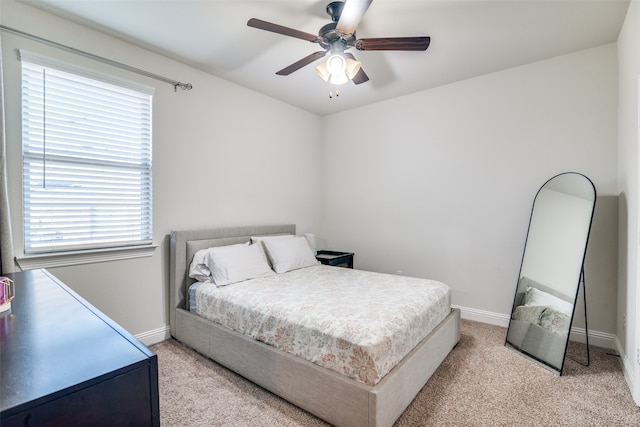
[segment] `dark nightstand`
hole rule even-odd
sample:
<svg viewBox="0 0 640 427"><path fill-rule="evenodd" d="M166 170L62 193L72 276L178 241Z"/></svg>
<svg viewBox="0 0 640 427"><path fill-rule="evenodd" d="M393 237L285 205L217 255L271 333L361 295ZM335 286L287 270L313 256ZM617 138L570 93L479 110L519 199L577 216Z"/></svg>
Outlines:
<svg viewBox="0 0 640 427"><path fill-rule="evenodd" d="M316 254L316 259L323 264L327 265L343 267L349 268L353 268L353 261L354 253L334 251L324 250L319 250Z"/></svg>

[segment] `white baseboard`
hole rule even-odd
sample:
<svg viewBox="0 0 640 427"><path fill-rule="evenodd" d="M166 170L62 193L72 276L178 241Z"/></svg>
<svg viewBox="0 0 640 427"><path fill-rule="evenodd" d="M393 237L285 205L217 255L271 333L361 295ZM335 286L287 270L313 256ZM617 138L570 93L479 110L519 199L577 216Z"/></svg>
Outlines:
<svg viewBox="0 0 640 427"><path fill-rule="evenodd" d="M633 357L629 358L625 352L624 348L618 338L616 337L615 341L617 351L620 357L620 361L624 376L625 379L637 406L640 406L640 396L635 396L634 393L635 387L633 371Z"/></svg>
<svg viewBox="0 0 640 427"><path fill-rule="evenodd" d="M462 319L470 320L504 327L508 327L509 323L509 315L485 311L461 306L452 305L452 307L460 310Z"/></svg>
<svg viewBox="0 0 640 427"><path fill-rule="evenodd" d="M170 330L169 326L165 326L157 329L145 332L135 335L137 339L147 346L155 344L170 338Z"/></svg>
<svg viewBox="0 0 640 427"><path fill-rule="evenodd" d="M596 331L590 329L588 333L589 344L599 347L604 348L617 350L618 348L616 344L617 336L613 335L613 334ZM571 331L570 340L582 343L586 343L586 331L584 328L580 328L572 327Z"/></svg>
<svg viewBox="0 0 640 427"><path fill-rule="evenodd" d="M454 308L460 309L462 319L470 320L500 326L507 328L509 324L509 315L485 311L466 307L457 306L453 305ZM616 344L617 338L615 335L589 329L589 344L599 347L618 350L619 346ZM585 329L573 327L571 331L570 339L577 342L586 343L586 334Z"/></svg>

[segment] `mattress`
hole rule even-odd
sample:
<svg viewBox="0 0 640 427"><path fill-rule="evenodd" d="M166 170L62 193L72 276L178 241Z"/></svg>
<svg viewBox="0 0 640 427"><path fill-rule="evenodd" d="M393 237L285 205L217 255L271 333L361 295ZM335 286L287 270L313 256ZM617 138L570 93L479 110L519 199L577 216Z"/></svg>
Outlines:
<svg viewBox="0 0 640 427"><path fill-rule="evenodd" d="M196 304L197 294L196 292L198 288L199 287L206 282L204 282L198 281L189 286L188 293L188 298L187 302L188 306L190 312L196 314Z"/></svg>
<svg viewBox="0 0 640 427"><path fill-rule="evenodd" d="M450 290L447 285L436 281L321 265L317 265L265 278L254 279L221 287L206 282L196 288L196 313L210 320L294 355L368 385L375 385L450 313Z"/></svg>

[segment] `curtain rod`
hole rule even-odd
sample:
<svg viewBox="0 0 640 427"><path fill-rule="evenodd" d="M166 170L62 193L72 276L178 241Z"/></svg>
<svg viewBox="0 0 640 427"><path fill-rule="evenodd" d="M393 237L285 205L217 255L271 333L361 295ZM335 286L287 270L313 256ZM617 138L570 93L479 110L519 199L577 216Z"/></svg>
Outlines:
<svg viewBox="0 0 640 427"><path fill-rule="evenodd" d="M12 28L0 24L0 30L8 32L48 45L85 57L113 66L151 78L170 84L174 87L174 92L179 87L184 90L191 90L193 86L189 83L184 83L146 71L106 58L81 50L68 46L31 34Z"/></svg>

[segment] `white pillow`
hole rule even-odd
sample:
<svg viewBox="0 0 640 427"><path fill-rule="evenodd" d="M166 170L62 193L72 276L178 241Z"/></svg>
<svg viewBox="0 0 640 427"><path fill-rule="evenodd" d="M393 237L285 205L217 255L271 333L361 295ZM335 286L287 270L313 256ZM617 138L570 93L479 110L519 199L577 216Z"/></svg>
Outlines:
<svg viewBox="0 0 640 427"><path fill-rule="evenodd" d="M257 236L252 236L250 239L252 244L262 244L264 248L264 241L270 240L285 239L290 239L296 237L295 235L289 234L285 234L281 235L277 235Z"/></svg>
<svg viewBox="0 0 640 427"><path fill-rule="evenodd" d="M547 306L552 307L559 311L568 315L568 316L572 316L573 312L573 304L570 303L560 298L533 287L528 286L526 291L525 298L525 306Z"/></svg>
<svg viewBox="0 0 640 427"><path fill-rule="evenodd" d="M256 236L252 236L250 239L252 244L256 244L262 249L264 257L271 267L273 267L272 261L268 256L265 245L264 246L264 241L268 240L277 239L290 239L296 236L289 234L284 234L282 235L278 235Z"/></svg>
<svg viewBox="0 0 640 427"><path fill-rule="evenodd" d="M211 272L206 263L206 256L209 248L206 249L198 250L195 254L189 268L189 277L194 279L200 282L204 282L211 279Z"/></svg>
<svg viewBox="0 0 640 427"><path fill-rule="evenodd" d="M263 257L260 247L256 245L251 245L247 242L246 244L239 244L209 248L206 259L208 267L211 270L213 281L217 286L222 286L250 279L270 276L275 274Z"/></svg>
<svg viewBox="0 0 640 427"><path fill-rule="evenodd" d="M305 237L297 236L292 236L292 238L286 239L267 239L263 241L270 259L271 259L273 267L276 273L281 273L310 266L319 264L314 255Z"/></svg>

